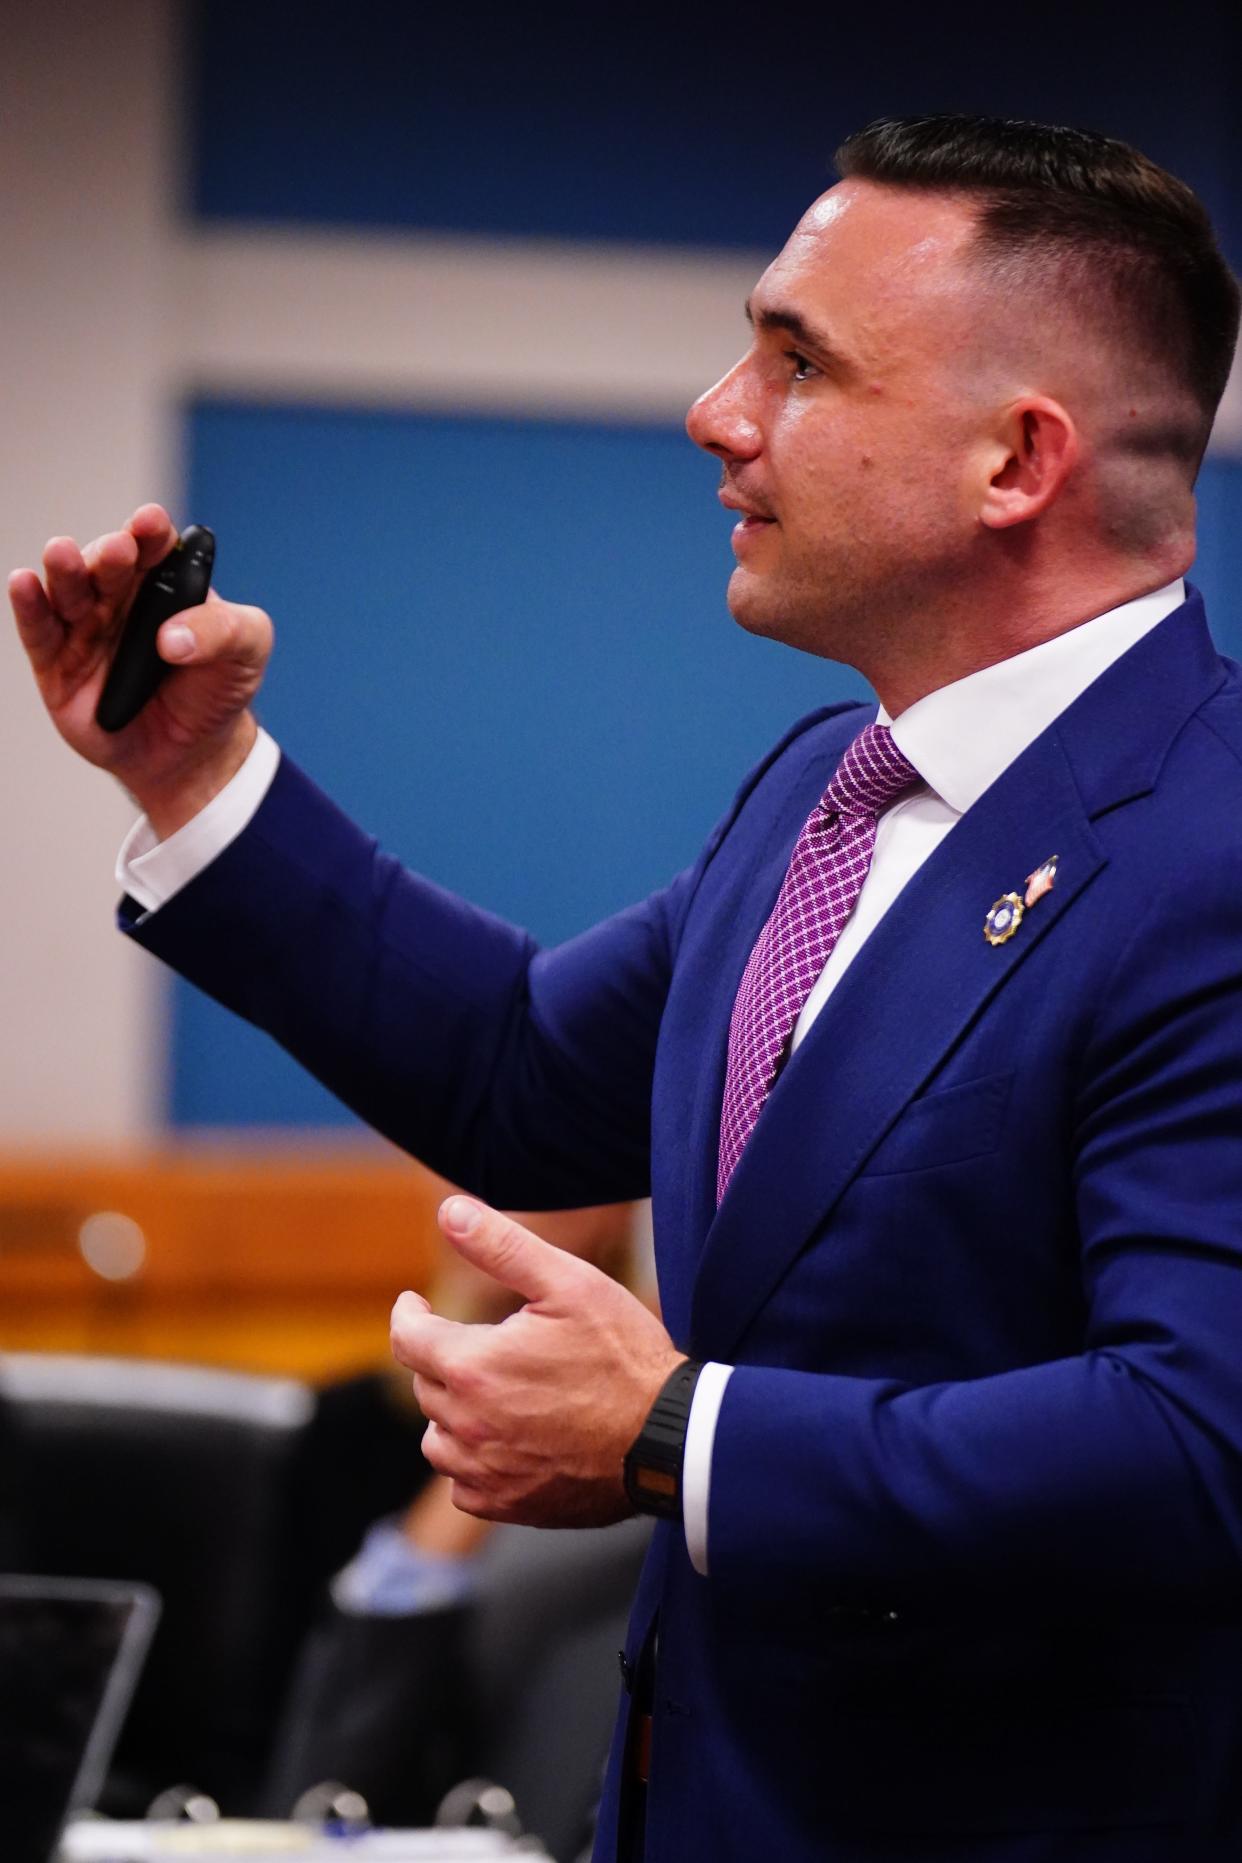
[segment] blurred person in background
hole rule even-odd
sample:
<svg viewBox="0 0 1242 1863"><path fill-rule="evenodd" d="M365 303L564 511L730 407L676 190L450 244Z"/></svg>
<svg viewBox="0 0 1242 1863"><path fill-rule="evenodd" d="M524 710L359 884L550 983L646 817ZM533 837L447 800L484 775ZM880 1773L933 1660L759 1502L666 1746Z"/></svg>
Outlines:
<svg viewBox="0 0 1242 1863"><path fill-rule="evenodd" d="M486 1777L512 1791L523 1828L538 1833L558 1860L578 1855L598 1799L614 1712L616 1660L651 1523L638 1519L562 1537L496 1524L455 1509L448 1478L432 1473L417 1451L427 1421L397 1367L384 1378L365 1377L325 1390L305 1446L299 1543L311 1581L321 1584L339 1558L343 1534L352 1555L327 1584L291 1680L263 1791L264 1809L286 1817L302 1793L328 1780L361 1792L378 1823L415 1826L430 1823L445 1792L467 1778ZM520 1216L545 1239L653 1299L645 1272L636 1260L634 1205ZM521 1304L512 1294L447 1250L429 1292L436 1311L463 1324L499 1324ZM405 1503L369 1524L357 1545L359 1505L366 1493L395 1492L405 1483Z"/></svg>
<svg viewBox="0 0 1242 1863"><path fill-rule="evenodd" d="M811 712L750 775L695 866L646 903L551 952L378 854L260 731L251 709L272 640L262 611L217 599L164 627L160 649L178 671L128 730L109 740L91 722L112 643L139 576L175 537L158 506L86 549L60 538L11 584L17 621L49 713L73 749L117 775L145 812L122 858L127 932L286 1045L369 1121L488 1202L532 1208L653 1195L663 1322L614 1282L470 1197L447 1199L441 1225L461 1253L527 1302L498 1326L464 1325L403 1296L393 1338L429 1422L424 1451L463 1512L500 1521L585 1526L643 1511L661 1516L630 1623L622 1709L596 1851L668 1862L772 1853L787 1863L1183 1863L1235 1856L1242 1837L1242 1353L1242 1144L1242 691L1181 580L1194 555L1194 482L1237 338L1238 292L1195 195L1132 148L1081 130L955 116L879 122L844 145L841 182L812 205L750 297L751 346L690 412L690 436L721 462L723 503L737 513L729 607L747 630L859 668L882 703Z"/></svg>

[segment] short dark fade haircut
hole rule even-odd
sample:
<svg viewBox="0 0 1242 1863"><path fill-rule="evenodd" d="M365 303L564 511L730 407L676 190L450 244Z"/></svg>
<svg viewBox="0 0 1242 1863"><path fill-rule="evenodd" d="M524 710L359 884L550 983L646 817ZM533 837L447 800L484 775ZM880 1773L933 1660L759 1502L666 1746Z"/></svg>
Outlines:
<svg viewBox="0 0 1242 1863"><path fill-rule="evenodd" d="M846 140L835 157L839 175L900 187L977 196L980 212L973 251L986 263L1048 266L1058 283L1103 311L1112 329L1164 363L1172 379L1192 396L1200 416L1184 447L1198 462L1227 381L1238 334L1240 289L1217 245L1208 213L1191 188L1122 141L1081 129L973 115L947 114L879 119Z"/></svg>

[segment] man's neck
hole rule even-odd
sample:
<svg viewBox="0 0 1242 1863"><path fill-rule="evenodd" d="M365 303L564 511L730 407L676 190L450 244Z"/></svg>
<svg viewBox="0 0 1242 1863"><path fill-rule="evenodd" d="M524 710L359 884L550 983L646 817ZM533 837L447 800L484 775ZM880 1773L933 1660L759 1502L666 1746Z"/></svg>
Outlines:
<svg viewBox="0 0 1242 1863"><path fill-rule="evenodd" d="M1189 558L1183 563L1137 568L1128 575L1114 574L1036 595L1027 588L1019 601L1015 590L997 591L955 604L938 629L921 630L917 643L906 642L902 653L883 666L860 668L873 686L888 716L894 719L925 695L1069 632L1088 621L1169 584L1189 568Z"/></svg>

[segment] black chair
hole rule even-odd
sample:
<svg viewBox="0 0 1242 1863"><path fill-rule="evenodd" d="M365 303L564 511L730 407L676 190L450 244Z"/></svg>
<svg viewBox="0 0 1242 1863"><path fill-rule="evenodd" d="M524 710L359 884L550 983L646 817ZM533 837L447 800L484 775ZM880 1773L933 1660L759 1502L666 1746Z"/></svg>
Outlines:
<svg viewBox="0 0 1242 1863"><path fill-rule="evenodd" d="M145 1361L37 1354L0 1355L0 1504L0 1546L14 1567L50 1574L145 1580L161 1594L164 1611L100 1807L115 1816L140 1816L160 1791L190 1781L232 1815L287 1813L298 1792L328 1775L362 1787L384 1821L422 1821L461 1772L482 1772L511 1789L524 1826L540 1833L556 1858L573 1857L597 1791L617 1694L616 1652L650 1523L634 1521L599 1536L504 1530L483 1554L477 1603L434 1620L348 1619L326 1607L325 1579L353 1552L367 1523L405 1503L426 1475L418 1413L393 1401L393 1381L373 1373L316 1391L300 1382Z"/></svg>
<svg viewBox="0 0 1242 1863"><path fill-rule="evenodd" d="M291 1502L300 1466L300 1445L315 1410L314 1393L295 1381L144 1361L23 1353L0 1356L0 1402L8 1418L11 1562L41 1573L146 1580L162 1594L164 1611L101 1807L117 1815L140 1815L157 1792L178 1780L192 1780L231 1813L249 1810L254 1800L290 1663L303 1629L300 1597L288 1577L298 1555Z"/></svg>

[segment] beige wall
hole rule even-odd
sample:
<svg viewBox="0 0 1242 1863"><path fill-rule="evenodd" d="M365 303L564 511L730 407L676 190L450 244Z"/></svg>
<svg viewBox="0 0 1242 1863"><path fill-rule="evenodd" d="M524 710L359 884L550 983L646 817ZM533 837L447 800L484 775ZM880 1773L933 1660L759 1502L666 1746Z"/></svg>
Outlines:
<svg viewBox="0 0 1242 1863"><path fill-rule="evenodd" d="M161 276L170 193L167 109L171 10L164 0L27 0L5 8L0 84L0 345L0 566L30 565L54 530L92 537L168 482L162 388ZM5 896L0 926L0 1147L36 1140L112 1141L138 1135L149 1125L158 1093L150 1064L162 992L157 973L112 930L114 854L131 810L115 787L66 753L43 718L5 606L0 663L0 851Z"/></svg>

